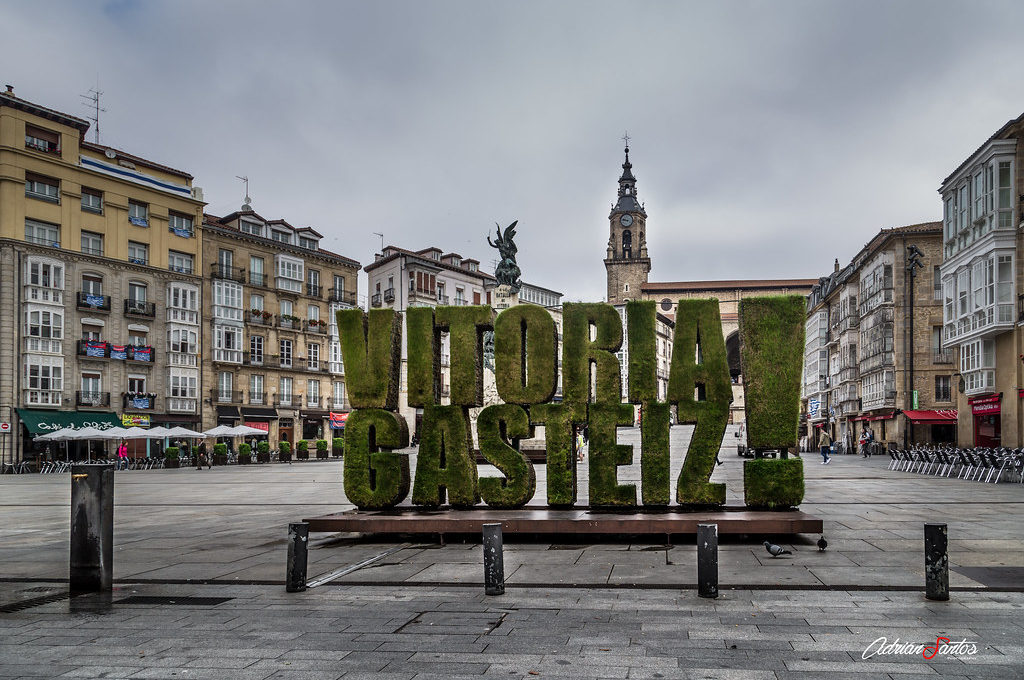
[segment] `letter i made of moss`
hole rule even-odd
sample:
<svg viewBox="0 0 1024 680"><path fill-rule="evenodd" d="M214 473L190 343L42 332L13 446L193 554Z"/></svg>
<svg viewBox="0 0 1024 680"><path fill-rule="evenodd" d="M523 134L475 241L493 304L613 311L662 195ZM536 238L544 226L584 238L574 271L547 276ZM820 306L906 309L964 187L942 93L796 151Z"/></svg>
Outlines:
<svg viewBox="0 0 1024 680"><path fill-rule="evenodd" d="M349 501L361 509L370 510L390 508L401 502L408 496L410 485L410 471L408 455L390 450L408 447L409 435L406 420L395 413L379 409L358 409L351 412L346 422L345 435L345 449L343 478L345 493Z"/></svg>
<svg viewBox="0 0 1024 680"><path fill-rule="evenodd" d="M668 506L671 501L670 456L670 441L671 407L669 403L647 402L641 406L641 493L643 506Z"/></svg>
<svg viewBox="0 0 1024 680"><path fill-rule="evenodd" d="M439 403L439 392L441 381L441 372L440 329L435 327L434 309L430 307L411 307L406 312L408 403L410 407L419 408Z"/></svg>
<svg viewBox="0 0 1024 680"><path fill-rule="evenodd" d="M774 296L742 299L740 303L739 317L740 351L744 381L746 427L749 446L756 450L772 449L783 450L796 447L798 438L800 387L805 341L805 298L798 296Z"/></svg>
<svg viewBox="0 0 1024 680"><path fill-rule="evenodd" d="M546 493L548 506L556 508L573 506L577 499L577 463L574 426L571 409L566 404L541 404L530 407L530 425L543 425L545 429L546 463Z"/></svg>
<svg viewBox="0 0 1024 680"><path fill-rule="evenodd" d="M483 457L500 471L505 477L481 477L478 482L480 495L486 504L495 508L507 509L523 507L533 496L536 490L536 475L532 462L518 449L519 439L532 437L532 431L528 414L521 406L514 404L489 405L481 411L477 420L477 427L481 453Z"/></svg>
<svg viewBox="0 0 1024 680"><path fill-rule="evenodd" d="M592 396L594 401L605 403L621 403L621 385L619 360L616 353L622 346L622 321L614 306L602 303L566 303L563 307L563 388L564 402L572 408L574 420L581 421L586 417L586 407ZM596 364L596 385L590 386L591 363ZM595 339L591 341L591 327L595 328Z"/></svg>
<svg viewBox="0 0 1024 680"><path fill-rule="evenodd" d="M429 406L424 408L412 500L415 505L434 508L444 505L446 493L448 501L455 508L469 508L479 503L476 462L472 442L468 409L458 405L444 406Z"/></svg>
<svg viewBox="0 0 1024 680"><path fill-rule="evenodd" d="M607 506L632 507L637 505L636 486L619 484L617 478L617 466L632 464L633 454L632 446L616 443L617 426L633 425L633 406L629 404L598 403L590 405L589 434L589 491L590 505L596 507Z"/></svg>
<svg viewBox="0 0 1024 680"><path fill-rule="evenodd" d="M537 305L522 304L514 306L500 313L495 321L495 377L498 394L506 403L525 405L545 403L551 400L557 385L557 336L555 324L547 310Z"/></svg>
<svg viewBox="0 0 1024 680"><path fill-rule="evenodd" d="M401 315L390 309L372 310L367 314L357 309L337 310L336 317L343 362L346 370L347 391L353 408L382 408L396 411L398 404L399 380L400 375L402 322Z"/></svg>
<svg viewBox="0 0 1024 680"><path fill-rule="evenodd" d="M658 398L657 383L657 356L656 303L650 300L626 302L626 309L628 350L628 396L631 403L637 404L654 401Z"/></svg>
<svg viewBox="0 0 1024 680"><path fill-rule="evenodd" d="M477 306L443 306L435 309L435 324L442 330L448 331L451 356L450 368L451 378L451 404L468 407L483 405L483 333L493 330L494 313L490 306L481 305Z"/></svg>
<svg viewBox="0 0 1024 680"><path fill-rule="evenodd" d="M703 506L725 504L725 484L709 483L724 436L732 398L725 344L722 334L718 299L682 299L678 302L669 386L669 403L676 403L679 422L696 424L677 483L677 501L680 505Z"/></svg>

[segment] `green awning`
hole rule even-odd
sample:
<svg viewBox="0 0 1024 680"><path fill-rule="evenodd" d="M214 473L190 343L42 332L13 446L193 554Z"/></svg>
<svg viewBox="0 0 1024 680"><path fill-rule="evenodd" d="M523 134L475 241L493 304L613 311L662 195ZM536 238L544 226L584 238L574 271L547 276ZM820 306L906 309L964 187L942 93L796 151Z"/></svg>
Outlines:
<svg viewBox="0 0 1024 680"><path fill-rule="evenodd" d="M17 409L18 416L32 435L46 433L69 427L80 429L89 426L102 430L122 426L116 414L104 412L78 412Z"/></svg>

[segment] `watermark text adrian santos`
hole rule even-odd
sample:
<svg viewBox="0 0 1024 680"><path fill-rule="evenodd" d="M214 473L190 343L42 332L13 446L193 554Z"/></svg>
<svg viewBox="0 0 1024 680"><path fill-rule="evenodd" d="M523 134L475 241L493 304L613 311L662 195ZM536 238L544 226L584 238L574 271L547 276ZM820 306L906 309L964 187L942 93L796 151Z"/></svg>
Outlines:
<svg viewBox="0 0 1024 680"><path fill-rule="evenodd" d="M891 642L884 636L878 638L867 646L862 654L862 659L866 660L875 656L892 655L919 655L926 660L930 660L940 656L947 656L956 657L973 655L977 653L977 643L963 639L959 641L952 641L946 637L938 636L934 644L915 643L903 642L897 637Z"/></svg>

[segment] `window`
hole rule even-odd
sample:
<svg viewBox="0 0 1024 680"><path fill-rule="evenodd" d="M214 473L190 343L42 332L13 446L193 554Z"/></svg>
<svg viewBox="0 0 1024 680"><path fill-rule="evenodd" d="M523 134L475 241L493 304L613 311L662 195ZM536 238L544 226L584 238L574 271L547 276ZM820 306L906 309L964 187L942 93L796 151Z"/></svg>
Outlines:
<svg viewBox="0 0 1024 680"><path fill-rule="evenodd" d="M171 353L194 354L197 350L197 343L198 335L196 331L182 328L173 328L168 331L168 348Z"/></svg>
<svg viewBox="0 0 1024 680"><path fill-rule="evenodd" d="M130 331L129 336L129 344L136 347L144 347L148 346L147 340L147 336L145 333L138 331Z"/></svg>
<svg viewBox="0 0 1024 680"><path fill-rule="evenodd" d="M81 380L81 393L78 401L83 405L101 406L102 378L101 374L95 373L82 373Z"/></svg>
<svg viewBox="0 0 1024 680"><path fill-rule="evenodd" d="M129 222L135 226L148 227L148 204L129 200Z"/></svg>
<svg viewBox="0 0 1024 680"><path fill-rule="evenodd" d="M242 328L234 326L214 325L214 360L232 363L242 363Z"/></svg>
<svg viewBox="0 0 1024 680"><path fill-rule="evenodd" d="M312 407L319 407L321 395L320 394L320 380L311 379L307 381L307 406Z"/></svg>
<svg viewBox="0 0 1024 680"><path fill-rule="evenodd" d="M944 402L951 401L951 393L950 384L951 380L950 376L935 376L935 402Z"/></svg>
<svg viewBox="0 0 1024 680"><path fill-rule="evenodd" d="M263 404L265 399L264 384L264 375L250 374L249 395L249 403L254 404Z"/></svg>
<svg viewBox="0 0 1024 680"><path fill-rule="evenodd" d="M86 254L103 256L103 235L91 232L81 231L81 251Z"/></svg>
<svg viewBox="0 0 1024 680"><path fill-rule="evenodd" d="M59 229L59 225L28 219L25 220L25 238L28 242L47 246L60 247Z"/></svg>
<svg viewBox="0 0 1024 680"><path fill-rule="evenodd" d="M30 124L26 124L25 135L25 146L27 148L46 153L60 154L60 137L59 133L35 126Z"/></svg>
<svg viewBox="0 0 1024 680"><path fill-rule="evenodd" d="M25 188L26 196L55 203L59 202L59 181L55 179L29 173L26 173Z"/></svg>
<svg viewBox="0 0 1024 680"><path fill-rule="evenodd" d="M345 290L345 280L343 276L339 275L334 275L333 278L334 292L339 298Z"/></svg>
<svg viewBox="0 0 1024 680"><path fill-rule="evenodd" d="M217 279L214 283L214 316L218 318L242 321L242 285L232 281Z"/></svg>
<svg viewBox="0 0 1024 680"><path fill-rule="evenodd" d="M933 296L935 300L943 300L943 290L941 274L939 265L935 265L933 268Z"/></svg>
<svg viewBox="0 0 1024 680"><path fill-rule="evenodd" d="M282 243L291 244L291 236L289 232L273 229L275 230L271 230L271 237L273 241L281 242Z"/></svg>
<svg viewBox="0 0 1024 680"><path fill-rule="evenodd" d="M298 293L302 291L303 274L304 264L302 260L278 255L276 258L277 286L279 289L286 290Z"/></svg>
<svg viewBox="0 0 1024 680"><path fill-rule="evenodd" d="M310 305L307 310L308 312L308 320L318 321L320 317L320 307L315 305Z"/></svg>
<svg viewBox="0 0 1024 680"><path fill-rule="evenodd" d="M172 271L190 274L193 272L193 255L182 253L175 251L168 251L168 268Z"/></svg>
<svg viewBox="0 0 1024 680"><path fill-rule="evenodd" d="M279 304L280 308L280 314L282 317L287 316L293 316L293 305L292 301L282 299Z"/></svg>
<svg viewBox="0 0 1024 680"><path fill-rule="evenodd" d="M284 405L290 405L292 399L293 389L293 379L289 377L281 377L279 383L279 398L283 406Z"/></svg>
<svg viewBox="0 0 1024 680"><path fill-rule="evenodd" d="M197 376L190 372L172 368L170 374L170 396L176 398L193 399L197 398L198 385Z"/></svg>
<svg viewBox="0 0 1024 680"><path fill-rule="evenodd" d="M146 377L141 375L136 375L134 376L129 376L127 382L128 388L128 392L136 394L146 394Z"/></svg>
<svg viewBox="0 0 1024 680"><path fill-rule="evenodd" d="M140 282L130 281L128 287L128 300L135 302L147 302L148 290L146 284Z"/></svg>
<svg viewBox="0 0 1024 680"><path fill-rule="evenodd" d="M99 214L103 213L103 196L101 191L84 188L82 189L81 206L82 210Z"/></svg>
<svg viewBox="0 0 1024 680"><path fill-rule="evenodd" d="M345 404L345 383L337 381L332 383L332 408L344 408Z"/></svg>
<svg viewBox="0 0 1024 680"><path fill-rule="evenodd" d="M264 336L250 336L250 363L262 363L264 355Z"/></svg>
<svg viewBox="0 0 1024 680"><path fill-rule="evenodd" d="M310 370L319 370L320 366L320 344L308 344L307 348L308 366Z"/></svg>
<svg viewBox="0 0 1024 680"><path fill-rule="evenodd" d="M317 250L317 240L309 238L300 237L299 242L300 247L307 249L313 250Z"/></svg>
<svg viewBox="0 0 1024 680"><path fill-rule="evenodd" d="M262 257L250 256L250 284L258 286L266 286L264 262Z"/></svg>
<svg viewBox="0 0 1024 680"><path fill-rule="evenodd" d="M245 220L240 220L240 231L249 234L260 237L263 237L263 225L259 223Z"/></svg>
<svg viewBox="0 0 1024 680"><path fill-rule="evenodd" d="M226 371L218 372L218 401L232 401L233 381L233 373Z"/></svg>
<svg viewBox="0 0 1024 680"><path fill-rule="evenodd" d="M128 261L134 264L144 265L148 264L148 245L143 243L128 241Z"/></svg>
<svg viewBox="0 0 1024 680"><path fill-rule="evenodd" d="M292 365L292 352L293 346L291 340L286 340L282 339L279 344L280 350L280 366L283 368L290 368Z"/></svg>
<svg viewBox="0 0 1024 680"><path fill-rule="evenodd" d="M169 229L182 236L192 236L193 232L193 221L192 217L181 213L169 212Z"/></svg>
<svg viewBox="0 0 1024 680"><path fill-rule="evenodd" d="M101 341L101 327L83 324L82 329L82 339L88 341Z"/></svg>
<svg viewBox="0 0 1024 680"><path fill-rule="evenodd" d="M60 405L61 401L63 385L63 359L59 357L47 357L28 355L26 359L25 370L25 384L28 391L27 398L28 403L38 405Z"/></svg>
<svg viewBox="0 0 1024 680"><path fill-rule="evenodd" d="M194 324L198 322L198 301L199 293L196 287L178 283L170 283L167 290L167 320Z"/></svg>
<svg viewBox="0 0 1024 680"><path fill-rule="evenodd" d="M251 294L250 297L250 304L249 309L263 311L264 309L264 295Z"/></svg>
<svg viewBox="0 0 1024 680"><path fill-rule="evenodd" d="M319 288L320 284L320 272L317 270L308 269L307 272L307 283L312 287Z"/></svg>
<svg viewBox="0 0 1024 680"><path fill-rule="evenodd" d="M26 336L33 338L54 339L62 339L63 327L63 318L61 312L38 309L30 309L25 312Z"/></svg>
<svg viewBox="0 0 1024 680"><path fill-rule="evenodd" d="M101 276L93 274L82 274L82 292L86 295L92 295L99 296L103 295L102 288L103 280Z"/></svg>

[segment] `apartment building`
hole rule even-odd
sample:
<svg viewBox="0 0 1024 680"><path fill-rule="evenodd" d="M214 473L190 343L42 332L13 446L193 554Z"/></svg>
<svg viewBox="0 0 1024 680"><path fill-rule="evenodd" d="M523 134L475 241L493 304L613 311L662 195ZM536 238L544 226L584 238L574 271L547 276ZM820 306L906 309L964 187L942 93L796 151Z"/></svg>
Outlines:
<svg viewBox="0 0 1024 680"><path fill-rule="evenodd" d="M940 269L943 306L942 347L959 352L959 365L955 392L960 446L1022 446L1022 431L1022 351L1020 324L1024 321L1024 306L1020 294L1021 263L1017 255L1021 247L1019 197L1024 196L1024 183L1016 169L1024 151L1020 144L1024 123L1024 115L1002 126L944 180L939 190L943 203L943 261Z"/></svg>
<svg viewBox="0 0 1024 680"><path fill-rule="evenodd" d="M209 315L203 326L204 342L203 418L205 426L242 424L264 430L272 447L279 442L331 438L329 414L349 411L335 315L339 309L356 307L359 262L321 248L322 234L310 227L296 227L282 219L266 220L247 203L239 210L223 217L205 216L203 248L209 274L204 291L204 308Z"/></svg>
<svg viewBox="0 0 1024 680"><path fill-rule="evenodd" d="M2 442L5 460L34 459L44 450L32 437L64 426L165 425L198 426L199 338L202 194L190 174L127 152L85 140L88 121L21 99L10 86L0 97L0 343L9 350L0 354L0 420L12 426Z"/></svg>
<svg viewBox="0 0 1024 680"><path fill-rule="evenodd" d="M844 268L836 260L833 273L820 279L808 297L803 391L804 407L812 444L823 430L846 447L854 446L865 423L871 425L876 441L898 443L954 441L956 416L950 388L954 365L952 355L942 347L941 291L939 271L942 256L941 223L933 222L881 230ZM920 252L911 287L910 246Z"/></svg>

